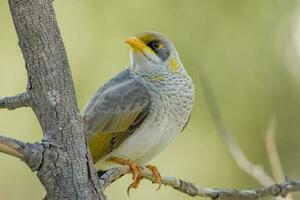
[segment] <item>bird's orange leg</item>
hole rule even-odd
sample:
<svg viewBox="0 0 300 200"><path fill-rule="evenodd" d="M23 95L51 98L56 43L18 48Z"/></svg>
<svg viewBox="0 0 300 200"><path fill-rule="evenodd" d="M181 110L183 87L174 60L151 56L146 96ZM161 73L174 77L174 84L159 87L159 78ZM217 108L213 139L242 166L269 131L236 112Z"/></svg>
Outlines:
<svg viewBox="0 0 300 200"><path fill-rule="evenodd" d="M145 167L152 171L153 175L155 179L155 183L159 184L158 188L155 190L159 190L161 186L161 176L156 166L154 166L149 164Z"/></svg>
<svg viewBox="0 0 300 200"><path fill-rule="evenodd" d="M114 157L110 157L110 158L106 160L109 161L114 162L121 165L128 165L130 168L132 173L132 177L133 181L129 186L127 190L127 194L129 195L129 192L131 188L135 188L134 189L138 188L140 182L143 178L141 170L141 167L137 164L131 160L129 159L125 159Z"/></svg>

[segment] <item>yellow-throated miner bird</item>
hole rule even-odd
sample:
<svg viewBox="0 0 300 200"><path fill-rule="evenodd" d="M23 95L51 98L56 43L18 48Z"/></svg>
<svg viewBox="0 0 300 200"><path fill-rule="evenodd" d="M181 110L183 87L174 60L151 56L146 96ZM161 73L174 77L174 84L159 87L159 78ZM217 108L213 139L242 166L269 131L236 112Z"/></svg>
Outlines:
<svg viewBox="0 0 300 200"><path fill-rule="evenodd" d="M169 144L175 137L179 133L183 130L188 122L192 109L194 101L194 86L192 81L185 69L172 42L168 38L161 34L156 32L145 32L129 38L125 41L131 46L130 55L131 65L126 69L113 78L100 88L87 104L83 111L83 116L85 124L85 130L93 160L99 166L101 170L105 170L118 164L130 166L133 176L133 182L128 189L133 188L137 188L141 178L140 171L140 167L145 165L152 171L156 178L156 182L160 184L160 175L156 168L148 163Z"/></svg>

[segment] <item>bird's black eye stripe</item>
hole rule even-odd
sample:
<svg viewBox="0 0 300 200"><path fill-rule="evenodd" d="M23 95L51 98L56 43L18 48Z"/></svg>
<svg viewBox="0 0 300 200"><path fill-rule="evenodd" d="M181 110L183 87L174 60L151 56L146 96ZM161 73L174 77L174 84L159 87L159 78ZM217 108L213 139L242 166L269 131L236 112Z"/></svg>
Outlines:
<svg viewBox="0 0 300 200"><path fill-rule="evenodd" d="M157 56L161 58L162 61L166 61L170 55L170 51L168 49L163 43L162 45L162 42L158 40L153 40L147 43L148 48L149 47L155 52Z"/></svg>
<svg viewBox="0 0 300 200"><path fill-rule="evenodd" d="M160 46L160 42L157 40L153 40L147 43L148 48L149 47L153 50L157 50Z"/></svg>

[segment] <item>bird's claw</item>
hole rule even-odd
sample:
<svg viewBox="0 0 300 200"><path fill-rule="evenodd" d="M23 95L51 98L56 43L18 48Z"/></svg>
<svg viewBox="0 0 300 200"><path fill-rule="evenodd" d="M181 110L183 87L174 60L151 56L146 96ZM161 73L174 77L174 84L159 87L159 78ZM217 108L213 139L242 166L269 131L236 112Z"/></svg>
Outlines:
<svg viewBox="0 0 300 200"><path fill-rule="evenodd" d="M137 164L131 160L129 159L123 159L115 157L112 157L107 160L108 161L114 162L121 165L128 165L130 168L132 174L132 178L133 182L128 186L127 191L128 197L129 195L131 187L132 188L137 189L140 183L140 182L143 178L142 171L141 172L141 167Z"/></svg>
<svg viewBox="0 0 300 200"><path fill-rule="evenodd" d="M155 190L159 190L161 187L161 176L156 166L150 165L148 165L145 167L152 171L153 175L155 179L154 183L157 183L159 185L157 189Z"/></svg>
<svg viewBox="0 0 300 200"><path fill-rule="evenodd" d="M128 165L130 168L132 174L132 178L133 182L128 186L127 191L128 196L129 196L130 190L131 188L136 189L137 189L139 185L141 180L144 178L142 172L141 167L133 161L129 159L123 159L115 157L110 157L110 158L106 160L109 161L114 162L121 165ZM148 165L145 167L152 171L153 175L155 179L154 183L160 184L156 190L159 190L161 186L161 176L157 168L158 167L156 167L152 165Z"/></svg>

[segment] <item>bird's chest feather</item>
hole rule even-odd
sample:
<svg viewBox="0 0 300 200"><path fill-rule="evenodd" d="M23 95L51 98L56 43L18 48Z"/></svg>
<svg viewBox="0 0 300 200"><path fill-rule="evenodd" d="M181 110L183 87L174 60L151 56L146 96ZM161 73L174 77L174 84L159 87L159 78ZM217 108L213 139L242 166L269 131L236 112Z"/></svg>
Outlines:
<svg viewBox="0 0 300 200"><path fill-rule="evenodd" d="M155 119L157 123L161 122L166 125L171 124L176 127L180 130L185 124L188 119L191 112L194 100L194 87L192 81L187 77L180 76L178 75L174 75L159 82L155 82L149 85L151 93L152 101L151 109L150 111Z"/></svg>
<svg viewBox="0 0 300 200"><path fill-rule="evenodd" d="M134 134L136 138L139 138L143 146L143 150L150 152L147 157L151 157L155 155L166 147L176 136L183 128L187 122L191 112L194 100L194 89L192 81L190 79L183 77L177 77L175 78L170 78L170 80L166 80L163 82L156 82L149 86L151 95L152 101L150 112L147 120L135 134ZM145 159L149 159L142 156L142 160Z"/></svg>

